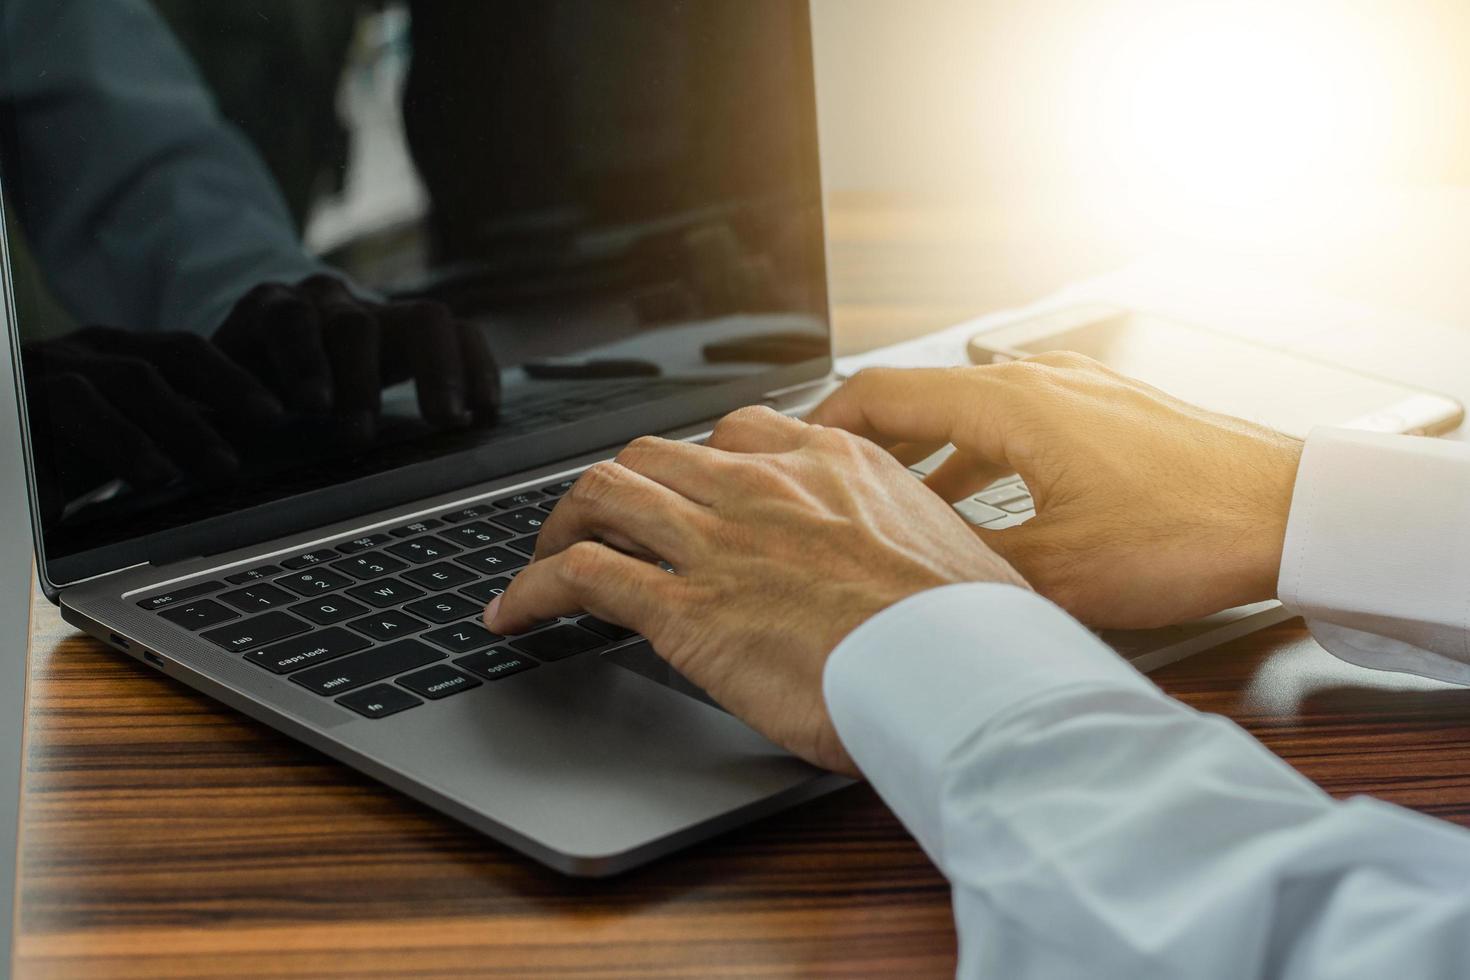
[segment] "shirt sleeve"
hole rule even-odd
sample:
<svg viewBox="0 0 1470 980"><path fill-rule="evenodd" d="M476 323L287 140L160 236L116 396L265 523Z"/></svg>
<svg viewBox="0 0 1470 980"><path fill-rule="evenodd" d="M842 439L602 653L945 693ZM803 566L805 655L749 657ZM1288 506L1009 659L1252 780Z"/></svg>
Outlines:
<svg viewBox="0 0 1470 980"><path fill-rule="evenodd" d="M1092 635L1046 601L1009 585L963 585L923 593L880 613L849 636L828 661L823 684L832 719L850 755L951 882L962 977L1047 978L1171 978L1464 976L1470 969L1470 835L1456 827L1366 798L1336 803L1225 719L1202 715L1166 697Z"/></svg>
<svg viewBox="0 0 1470 980"><path fill-rule="evenodd" d="M1305 617L1316 640L1334 655L1361 666L1407 672L1461 684L1470 684L1470 444L1341 429L1314 429L1304 448L1287 529L1278 592L1284 605Z"/></svg>

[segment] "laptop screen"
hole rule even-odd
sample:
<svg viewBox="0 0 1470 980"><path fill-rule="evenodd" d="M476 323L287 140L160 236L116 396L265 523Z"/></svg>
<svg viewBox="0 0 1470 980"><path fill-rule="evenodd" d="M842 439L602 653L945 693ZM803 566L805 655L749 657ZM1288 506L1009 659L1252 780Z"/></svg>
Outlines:
<svg viewBox="0 0 1470 980"><path fill-rule="evenodd" d="M57 584L114 567L199 553L203 526L212 551L507 474L712 415L830 368L808 5L796 0L398 0L0 0L0 141L10 281L32 467L49 581Z"/></svg>

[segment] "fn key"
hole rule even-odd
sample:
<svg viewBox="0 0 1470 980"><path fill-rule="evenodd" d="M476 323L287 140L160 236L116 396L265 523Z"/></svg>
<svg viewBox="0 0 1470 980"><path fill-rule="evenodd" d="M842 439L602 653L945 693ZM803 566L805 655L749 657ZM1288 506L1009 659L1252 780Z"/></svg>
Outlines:
<svg viewBox="0 0 1470 980"><path fill-rule="evenodd" d="M378 684L344 696L337 699L338 703L368 718L376 719L385 717L419 705L423 701L389 684Z"/></svg>

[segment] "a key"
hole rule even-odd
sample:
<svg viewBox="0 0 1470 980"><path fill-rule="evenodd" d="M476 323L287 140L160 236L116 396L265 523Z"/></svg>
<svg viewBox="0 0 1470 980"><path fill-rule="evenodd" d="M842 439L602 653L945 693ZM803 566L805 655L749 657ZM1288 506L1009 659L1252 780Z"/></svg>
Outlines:
<svg viewBox="0 0 1470 980"><path fill-rule="evenodd" d="M443 538L470 549L480 548L497 543L511 537L510 531L482 522L476 522L452 528L440 534Z"/></svg>
<svg viewBox="0 0 1470 980"><path fill-rule="evenodd" d="M378 533L364 536L337 545L337 549L344 554L354 554L373 549L390 542L394 539L388 534Z"/></svg>
<svg viewBox="0 0 1470 980"><path fill-rule="evenodd" d="M426 537L391 545L386 550L395 555L417 564L424 564L440 560L463 551L460 547L436 537Z"/></svg>
<svg viewBox="0 0 1470 980"><path fill-rule="evenodd" d="M474 580L475 575L464 568L448 563L440 563L414 569L404 574L403 578L430 591L440 591L453 588Z"/></svg>
<svg viewBox="0 0 1470 980"><path fill-rule="evenodd" d="M511 641L510 646L519 652L525 653L544 661L555 661L606 645L608 641L594 633L569 625L561 625L536 633L516 638Z"/></svg>
<svg viewBox="0 0 1470 980"><path fill-rule="evenodd" d="M236 622L201 634L206 639L228 650L242 652L263 647L309 630L308 624L282 611L271 611L258 616Z"/></svg>
<svg viewBox="0 0 1470 980"><path fill-rule="evenodd" d="M394 579L386 579L348 590L347 595L379 608L394 606L424 596L425 592L421 589Z"/></svg>
<svg viewBox="0 0 1470 980"><path fill-rule="evenodd" d="M458 557L456 561L481 573L498 574L525 566L528 561L526 557L499 547L493 547L482 551Z"/></svg>
<svg viewBox="0 0 1470 980"><path fill-rule="evenodd" d="M454 661L455 664L485 679L494 681L536 667L537 663L526 656L507 650L492 650L472 654Z"/></svg>
<svg viewBox="0 0 1470 980"><path fill-rule="evenodd" d="M444 526L444 522L438 519L426 518L389 530L392 536L398 538L414 537Z"/></svg>
<svg viewBox="0 0 1470 980"><path fill-rule="evenodd" d="M341 596L333 596L300 603L290 608L291 612L304 617L320 625L332 625L363 614L368 611L368 607Z"/></svg>
<svg viewBox="0 0 1470 980"><path fill-rule="evenodd" d="M260 584L225 593L219 596L220 600L245 612L252 613L295 601L297 597L270 584Z"/></svg>
<svg viewBox="0 0 1470 980"><path fill-rule="evenodd" d="M405 562L381 553L372 553L333 563L332 567L360 580L371 580L395 573L407 567Z"/></svg>
<svg viewBox="0 0 1470 980"><path fill-rule="evenodd" d="M331 695L427 665L444 658L443 653L415 640L408 639L348 656L332 662L290 674L290 680L320 695Z"/></svg>
<svg viewBox="0 0 1470 980"><path fill-rule="evenodd" d="M328 548L322 548L282 561L280 565L289 570L297 570L328 561L339 556L335 550Z"/></svg>
<svg viewBox="0 0 1470 980"><path fill-rule="evenodd" d="M437 700L459 692L481 686L480 681L448 666L443 664L430 667L422 671L398 678L397 683L426 698Z"/></svg>
<svg viewBox="0 0 1470 980"><path fill-rule="evenodd" d="M291 574L275 581L279 584L303 596L315 595L337 590L353 584L353 580L335 571L323 567Z"/></svg>
<svg viewBox="0 0 1470 980"><path fill-rule="evenodd" d="M379 684L338 698L336 702L370 719L380 719L420 705L422 701L412 695L389 684Z"/></svg>
<svg viewBox="0 0 1470 980"><path fill-rule="evenodd" d="M242 585L268 578L280 573L283 569L275 565L266 565L235 574L226 577L225 581L234 585Z"/></svg>
<svg viewBox="0 0 1470 980"><path fill-rule="evenodd" d="M349 623L350 627L379 640L391 640L406 636L425 628L427 624L401 611L390 610L377 613Z"/></svg>
<svg viewBox="0 0 1470 980"><path fill-rule="evenodd" d="M473 585L460 590L462 594L482 604L488 603L491 599L504 593L515 573L513 572L506 575L484 580Z"/></svg>
<svg viewBox="0 0 1470 980"><path fill-rule="evenodd" d="M548 515L534 507L527 507L495 516L491 519L496 523L522 534L538 532Z"/></svg>
<svg viewBox="0 0 1470 980"><path fill-rule="evenodd" d="M487 647L504 639L478 625L470 623L462 623L425 633L421 638L444 648L452 653L466 653Z"/></svg>
<svg viewBox="0 0 1470 980"><path fill-rule="evenodd" d="M136 605L146 610L157 610L184 601L213 593L223 588L222 582L210 581L158 595L139 601Z"/></svg>
<svg viewBox="0 0 1470 980"><path fill-rule="evenodd" d="M352 653L369 646L369 641L342 628L333 628L295 638L246 655L245 659L274 673L283 674Z"/></svg>
<svg viewBox="0 0 1470 980"><path fill-rule="evenodd" d="M447 594L428 598L411 603L404 607L404 611L436 623L446 623L477 616L483 611L483 606L457 595Z"/></svg>
<svg viewBox="0 0 1470 980"><path fill-rule="evenodd" d="M238 617L238 613L212 600L201 600L165 608L160 612L160 616L186 629L199 630Z"/></svg>

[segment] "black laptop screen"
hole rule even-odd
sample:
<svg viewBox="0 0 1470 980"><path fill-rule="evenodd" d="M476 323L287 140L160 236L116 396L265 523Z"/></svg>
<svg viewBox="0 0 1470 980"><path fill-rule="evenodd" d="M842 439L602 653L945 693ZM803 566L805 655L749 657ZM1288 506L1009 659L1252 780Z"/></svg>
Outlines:
<svg viewBox="0 0 1470 980"><path fill-rule="evenodd" d="M198 551L169 545L185 527L249 525L216 543L242 544L252 531L288 529L293 501L332 501L314 519L451 489L675 425L828 370L829 348L808 13L805 0L209 0L0 0L0 145L11 290L32 464L51 580ZM413 472L384 494L384 476Z"/></svg>

